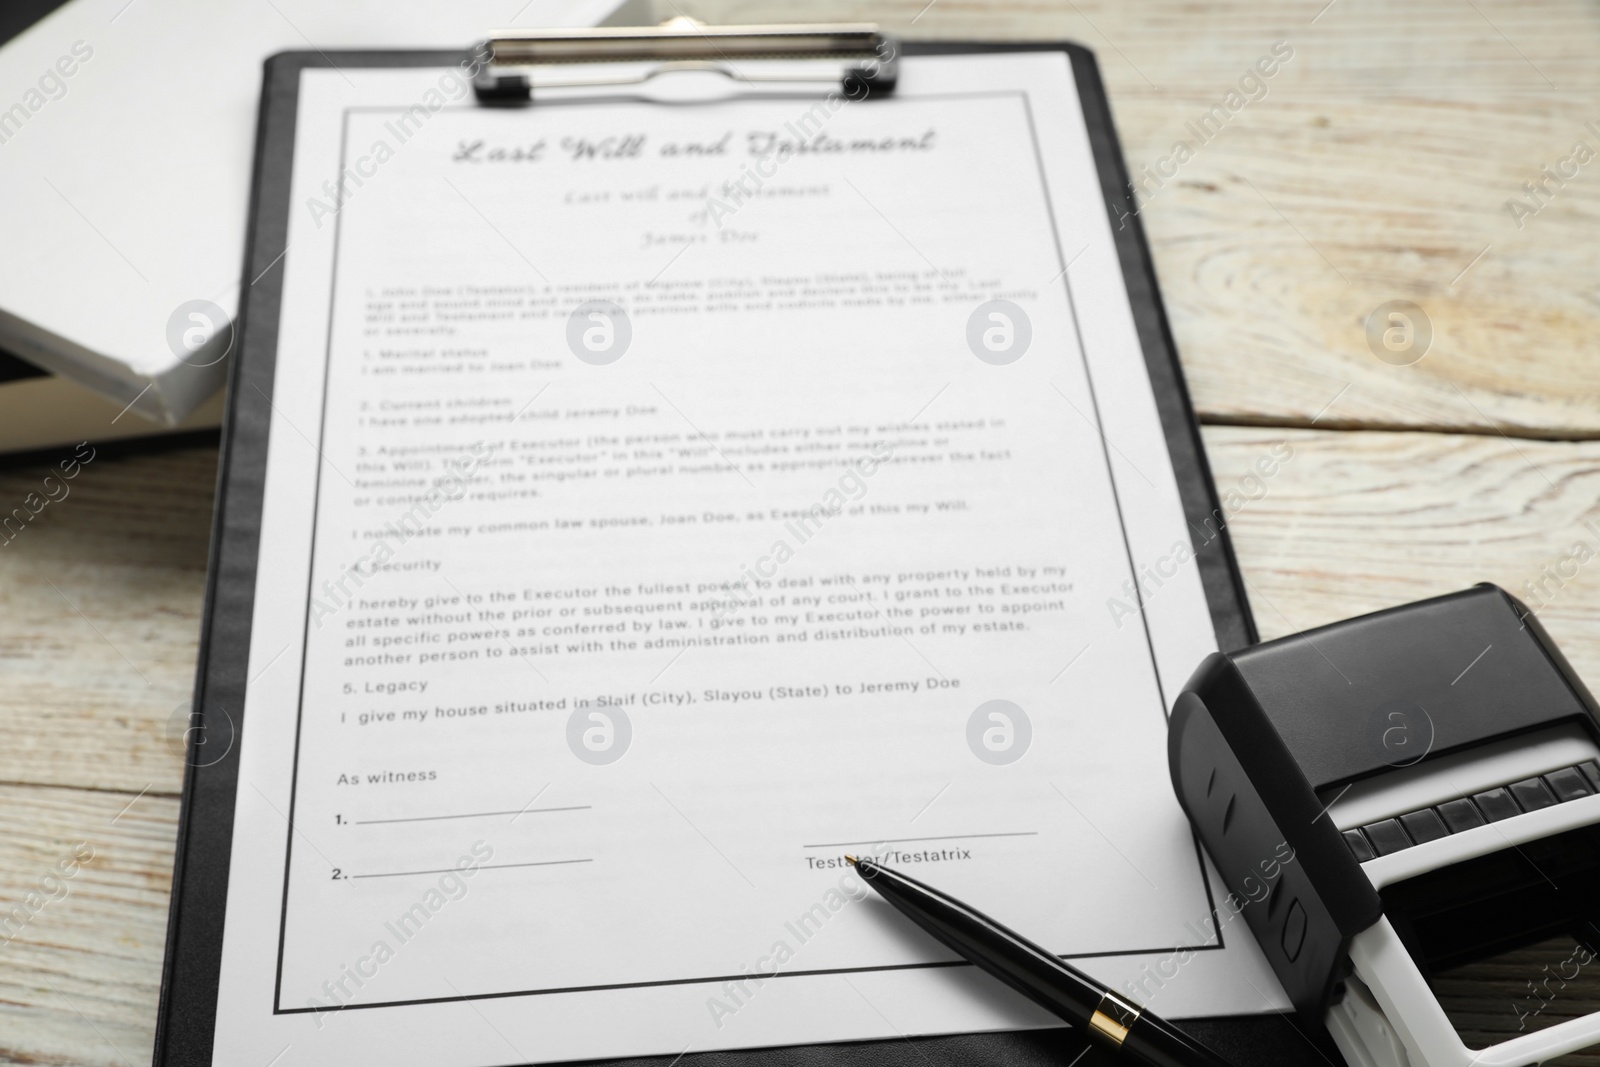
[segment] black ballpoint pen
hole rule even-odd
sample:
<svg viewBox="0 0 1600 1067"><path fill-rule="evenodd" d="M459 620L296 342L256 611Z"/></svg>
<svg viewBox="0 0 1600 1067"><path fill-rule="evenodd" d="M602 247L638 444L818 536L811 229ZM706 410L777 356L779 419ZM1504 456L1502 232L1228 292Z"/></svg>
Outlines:
<svg viewBox="0 0 1600 1067"><path fill-rule="evenodd" d="M929 934L977 966L1131 1061L1153 1067L1231 1067L1226 1061L1159 1018L1140 1009L1049 952L961 902L867 858L845 856L874 890Z"/></svg>

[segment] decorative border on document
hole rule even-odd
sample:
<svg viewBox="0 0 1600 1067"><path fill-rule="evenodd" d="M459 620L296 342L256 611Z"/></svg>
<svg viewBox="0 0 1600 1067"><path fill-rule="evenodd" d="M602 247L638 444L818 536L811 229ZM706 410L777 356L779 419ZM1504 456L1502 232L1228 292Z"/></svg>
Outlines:
<svg viewBox="0 0 1600 1067"><path fill-rule="evenodd" d="M1056 252L1084 372L1130 574L1136 571L1120 498L1072 288L1028 92L1021 89L898 96L894 100L937 100L1015 97L1023 106ZM740 973L715 976L585 985L346 1004L336 1010L354 1010L556 994L721 983L749 977ZM320 1010L312 1007L283 1008L281 987L286 934L296 789L298 779L301 718L303 713L306 657L309 644L311 597L309 591L301 658L301 694L296 710L295 737L280 919L279 940L272 1015L306 1014ZM1064 960L1223 950L1225 943L1198 836L1192 833L1199 875L1218 940L1211 946L1168 946L1065 955ZM335 226L328 312L327 346L324 359L322 419L319 425L317 451L320 457L325 434L342 219L341 212L334 219ZM963 960L840 968L784 971L775 976L783 978L972 966ZM1167 717L1165 697L1146 612L1139 612L1163 719ZM340 174L344 171L347 158L349 118L353 112L404 111L403 107L345 107L341 121ZM313 573L323 464L319 463L315 480L308 587Z"/></svg>

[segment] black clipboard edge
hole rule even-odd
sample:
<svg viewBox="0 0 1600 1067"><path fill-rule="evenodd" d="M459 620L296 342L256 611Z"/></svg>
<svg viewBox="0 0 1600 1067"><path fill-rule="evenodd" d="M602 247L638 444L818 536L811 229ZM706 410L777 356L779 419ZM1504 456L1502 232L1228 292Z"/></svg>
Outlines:
<svg viewBox="0 0 1600 1067"><path fill-rule="evenodd" d="M201 731L192 736L180 811L167 939L152 1063L157 1067L202 1067L211 1063L235 801L239 785L238 742L246 681L283 271L279 268L286 238L300 72L305 69L456 65L469 57L466 51L283 52L266 61L259 111L234 361L230 369L194 702L201 711ZM1201 525L1221 512L1142 228L1133 209L1126 172L1096 60L1088 48L1069 42L905 42L904 55L1056 51L1068 55L1083 107L1122 269L1187 518ZM1016 1067L1074 1062L1085 1041L1071 1028L699 1053L683 1058L708 1067L841 1067L858 1064L924 1067L934 1062L993 1063ZM1187 1021L1184 1026L1243 1067L1312 1062L1307 1045L1335 1064L1339 1056L1324 1034L1309 1037L1287 1016L1246 1016ZM1225 523L1196 555L1220 646L1228 650L1254 642L1257 636ZM651 1057L607 1062L642 1067L666 1067L671 1057ZM231 747L219 761L203 750L226 731ZM1104 1067L1114 1061L1096 1048L1081 1060L1082 1067Z"/></svg>
<svg viewBox="0 0 1600 1067"><path fill-rule="evenodd" d="M1128 291L1190 531L1205 530L1215 521L1216 534L1196 547L1198 566L1221 650L1230 651L1258 642L1259 636L1220 501L1164 303L1154 265L1096 59L1089 50L1076 46L1069 48L1079 93L1084 103L1092 145Z"/></svg>
<svg viewBox="0 0 1600 1067"><path fill-rule="evenodd" d="M1081 102L1117 252L1176 478L1220 650L1231 651L1256 643L1259 638L1190 397L1116 131L1095 55L1090 49L1073 42L940 42L905 42L904 53L909 56L996 52L1060 51L1067 54Z"/></svg>
<svg viewBox="0 0 1600 1067"><path fill-rule="evenodd" d="M242 520L253 494L257 521L261 505L261 477L265 462L265 422L242 401L245 386L260 374L240 371L247 323L243 282L234 327L239 349L230 362L218 463L217 482L192 708L200 711L200 734L188 737L152 1064L201 1064L210 1062L232 833L234 796L238 779L237 753L233 748L220 762L203 767L202 740L217 722L214 701L235 693L242 697L244 687L228 679L229 671L247 670L248 624L243 647L228 648L218 630L230 627L228 612L242 609L247 619L252 605L258 532ZM269 94L264 86L259 106L246 233L243 277L249 277L259 238L258 228L269 158ZM243 428L259 428L259 454L252 462L247 451L234 469ZM242 729L242 700L237 700L233 720ZM264 379L271 386L270 361Z"/></svg>
<svg viewBox="0 0 1600 1067"><path fill-rule="evenodd" d="M238 741L242 731L265 474L287 230L300 71L312 67L343 68L457 64L467 57L463 51L445 50L342 53L282 53L266 60L258 112L234 357L229 371L207 579L192 707L200 710L199 729L191 731L181 803L152 1063L161 1067L202 1067L211 1063L235 802L239 786ZM227 754L218 760L214 748L226 739Z"/></svg>

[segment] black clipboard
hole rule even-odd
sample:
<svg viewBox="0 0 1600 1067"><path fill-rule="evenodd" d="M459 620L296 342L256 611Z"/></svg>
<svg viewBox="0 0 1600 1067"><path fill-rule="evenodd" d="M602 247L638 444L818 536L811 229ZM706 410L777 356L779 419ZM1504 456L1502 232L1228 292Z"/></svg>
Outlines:
<svg viewBox="0 0 1600 1067"><path fill-rule="evenodd" d="M243 716L280 308L300 74L310 68L450 67L470 59L466 51L285 52L267 61L259 113L242 289L222 448L194 702L196 709L182 799L153 1063L158 1067L200 1067L211 1063L238 770L238 740L246 726ZM1228 651L1256 642L1257 635L1181 369L1094 54L1074 43L903 42L902 56L1051 51L1067 54L1082 104L1116 247L1188 524L1202 536L1195 555L1220 648ZM702 1053L683 1055L683 1067L927 1066L932 1063L1107 1066L1118 1060L1067 1028ZM1182 1025L1240 1067L1343 1062L1326 1033L1289 1014L1189 1020ZM669 1066L671 1056L609 1062Z"/></svg>

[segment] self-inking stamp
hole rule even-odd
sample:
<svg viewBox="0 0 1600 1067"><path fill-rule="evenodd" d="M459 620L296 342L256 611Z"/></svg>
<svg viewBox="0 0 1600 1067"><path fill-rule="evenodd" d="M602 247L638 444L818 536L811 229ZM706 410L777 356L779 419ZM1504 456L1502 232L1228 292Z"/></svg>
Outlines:
<svg viewBox="0 0 1600 1067"><path fill-rule="evenodd" d="M1168 754L1176 794L1226 884L1238 891L1286 844L1294 853L1264 899L1241 912L1299 1014L1328 1030L1352 1067L1522 1067L1600 1043L1600 1009L1479 1049L1467 1048L1429 985L1429 975L1554 938L1570 938L1588 964L1600 957L1600 709L1546 632L1524 606L1496 586L1480 585L1466 591L1387 610L1206 659L1174 703Z"/></svg>

